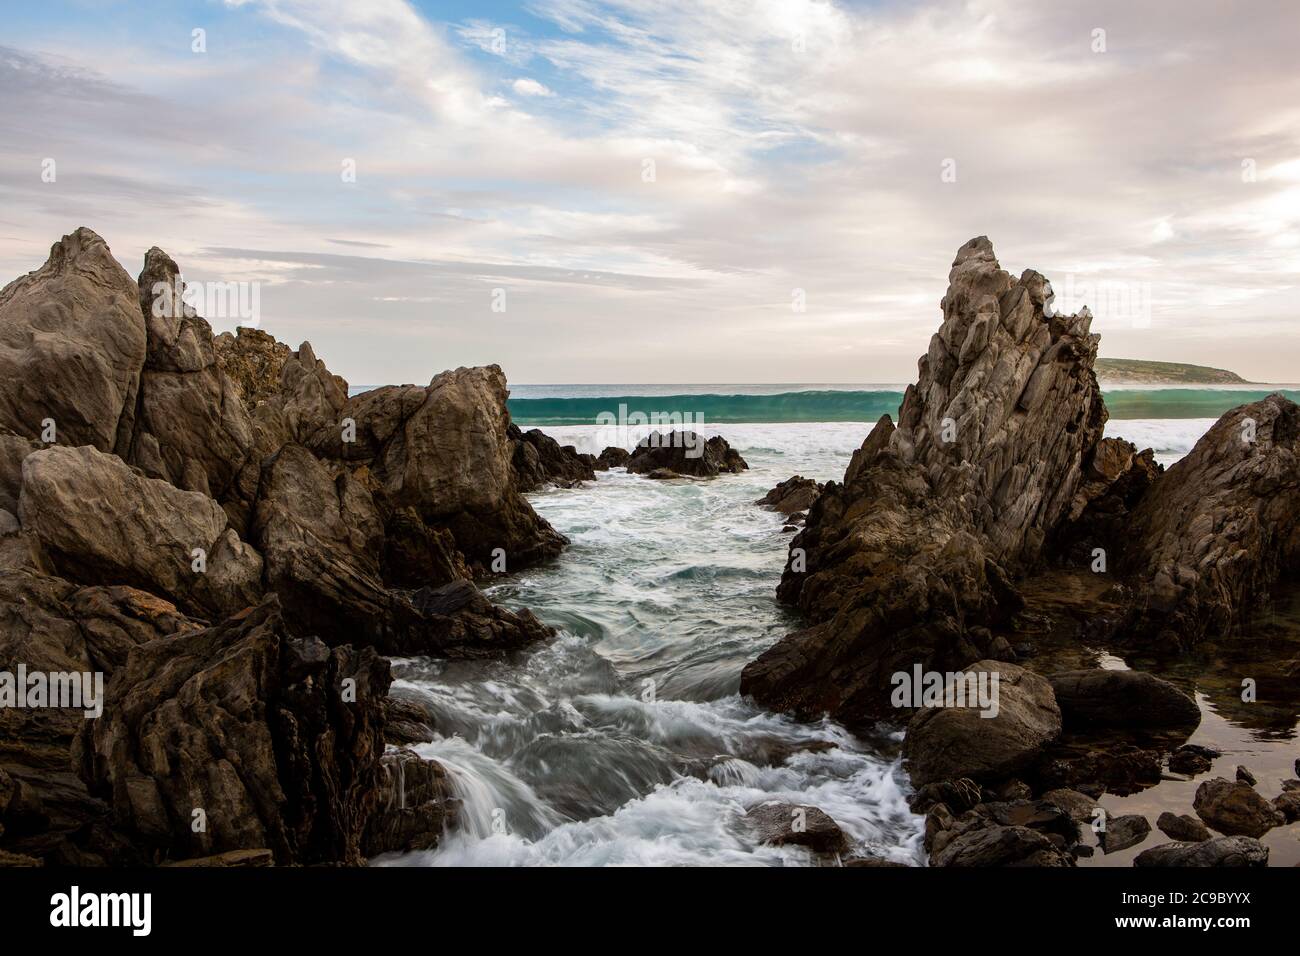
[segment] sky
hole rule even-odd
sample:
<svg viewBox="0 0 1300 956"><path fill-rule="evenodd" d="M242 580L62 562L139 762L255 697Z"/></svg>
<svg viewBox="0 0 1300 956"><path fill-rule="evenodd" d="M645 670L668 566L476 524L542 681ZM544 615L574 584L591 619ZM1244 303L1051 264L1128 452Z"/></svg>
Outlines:
<svg viewBox="0 0 1300 956"><path fill-rule="evenodd" d="M37 269L56 239L83 224L100 233L133 276L154 244L171 253L195 288L231 283L257 295L256 324L294 346L308 339L332 370L355 384L425 382L443 368L500 363L512 383L908 382L938 321L952 255L971 236L989 235L1004 269L1042 271L1066 311L1089 305L1104 356L1213 364L1258 381L1300 381L1295 295L1300 274L1300 3L1184 0L1061 2L815 2L811 0L531 0L522 3L383 0L53 0L0 7L0 278ZM207 315L219 331L242 322L217 298Z"/></svg>

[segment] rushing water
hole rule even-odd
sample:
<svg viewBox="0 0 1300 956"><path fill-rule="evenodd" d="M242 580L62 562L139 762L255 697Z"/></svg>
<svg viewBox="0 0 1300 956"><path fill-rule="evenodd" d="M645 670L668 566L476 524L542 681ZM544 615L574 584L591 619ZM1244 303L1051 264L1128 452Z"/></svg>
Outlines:
<svg viewBox="0 0 1300 956"><path fill-rule="evenodd" d="M757 845L742 820L746 808L771 800L817 806L832 816L852 839L855 853L920 864L923 819L906 808L907 782L898 758L899 728L881 727L873 739L856 737L831 721L802 724L758 708L738 695L740 669L799 622L773 598L790 541L781 517L753 503L778 481L797 473L820 480L838 478L870 427L864 423L783 424L718 426L752 470L706 482L654 481L615 470L582 487L533 494L533 505L573 542L555 562L519 573L489 592L503 604L529 607L561 633L545 647L498 662L396 661L395 693L422 697L435 710L439 739L415 749L447 766L464 808L457 825L437 850L389 857L380 862L408 865L807 864L815 861L807 850ZM1209 422L1127 422L1115 432L1155 446L1167 463L1185 453ZM547 433L584 451L599 451L602 438L592 425L550 428Z"/></svg>

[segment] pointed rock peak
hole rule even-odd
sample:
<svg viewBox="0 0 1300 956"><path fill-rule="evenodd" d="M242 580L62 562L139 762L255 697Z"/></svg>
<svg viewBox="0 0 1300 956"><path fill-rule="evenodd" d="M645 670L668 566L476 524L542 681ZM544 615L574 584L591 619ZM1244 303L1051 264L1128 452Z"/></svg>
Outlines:
<svg viewBox="0 0 1300 956"><path fill-rule="evenodd" d="M82 226L67 235L52 245L49 258L38 272L47 275L65 272L71 269L87 272L113 272L115 280L124 277L130 280L129 276L113 256L105 240L90 228Z"/></svg>
<svg viewBox="0 0 1300 956"><path fill-rule="evenodd" d="M991 241L985 236L979 236L969 240L960 247L952 264L954 268L972 259L983 263L990 263L997 268L997 261Z"/></svg>

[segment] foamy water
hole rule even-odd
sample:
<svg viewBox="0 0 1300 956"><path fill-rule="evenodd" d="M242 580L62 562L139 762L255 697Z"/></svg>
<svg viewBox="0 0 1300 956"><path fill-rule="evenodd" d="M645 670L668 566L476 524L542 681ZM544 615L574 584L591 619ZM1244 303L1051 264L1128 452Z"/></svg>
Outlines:
<svg viewBox="0 0 1300 956"><path fill-rule="evenodd" d="M777 482L797 473L820 480L838 478L872 426L866 423L705 425L704 434L723 434L749 462L751 471L706 482L651 481L617 469L578 489L545 491L531 496L534 506L573 542L555 562L524 571L488 591L496 601L531 608L561 635L540 649L500 662L396 661L396 693L417 695L433 708L441 738L415 749L447 766L463 808L457 825L437 850L382 857L378 863L397 865L806 865L816 861L807 850L758 845L742 821L746 808L771 800L817 806L834 818L851 838L854 852L920 865L923 821L905 805L910 788L897 756L901 728L883 727L868 741L829 721L802 723L762 710L737 694L742 666L800 623L774 596L791 535L782 531L783 518L752 503ZM1210 420L1132 421L1107 431L1155 448L1166 465L1188 451ZM598 453L611 437L594 425L547 428L559 442Z"/></svg>

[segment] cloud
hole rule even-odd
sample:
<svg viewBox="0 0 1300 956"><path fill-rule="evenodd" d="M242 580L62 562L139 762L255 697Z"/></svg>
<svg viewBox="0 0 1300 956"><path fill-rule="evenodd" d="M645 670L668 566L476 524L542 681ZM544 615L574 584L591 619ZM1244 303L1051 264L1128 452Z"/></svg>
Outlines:
<svg viewBox="0 0 1300 956"><path fill-rule="evenodd" d="M517 95L532 97L536 96L547 97L554 96L553 92L543 84L533 79L524 77L517 79L512 83L512 88Z"/></svg>
<svg viewBox="0 0 1300 956"><path fill-rule="evenodd" d="M934 327L952 253L970 236L988 233L1007 269L1038 268L1059 286L1149 288L1150 324L1098 314L1103 354L1227 365L1254 379L1285 379L1300 362L1300 340L1279 334L1300 269L1300 83L1290 47L1300 12L1285 3L1248 18L1210 0L1068 3L1026 9L1007 0L856 4L785 0L531 0L502 19L438 23L403 0L244 0L209 25L209 54L198 59L146 17L133 40L106 45L88 14L86 32L13 35L0 55L0 197L7 209L0 264L14 274L35 267L53 239L85 220L130 264L158 242L196 279L264 277L266 328L306 339L355 381L420 380L444 366L498 360L515 380L908 381ZM511 294L505 319L480 313L497 285ZM39 159L59 158L58 184L40 182ZM808 312L791 312L792 290L804 290ZM1106 52L1092 52L1096 28L1106 29ZM355 162L356 182L340 179L344 159Z"/></svg>

